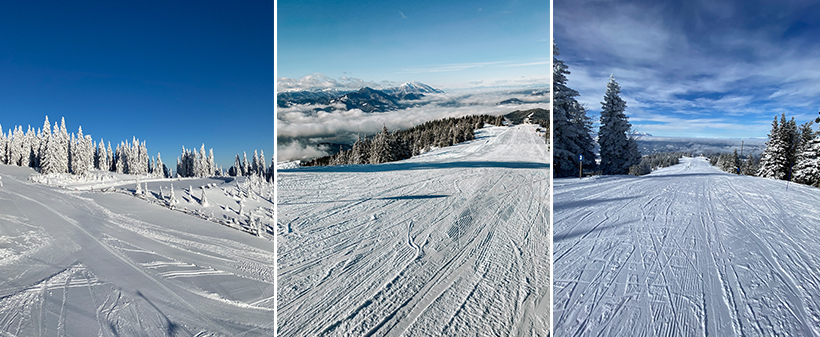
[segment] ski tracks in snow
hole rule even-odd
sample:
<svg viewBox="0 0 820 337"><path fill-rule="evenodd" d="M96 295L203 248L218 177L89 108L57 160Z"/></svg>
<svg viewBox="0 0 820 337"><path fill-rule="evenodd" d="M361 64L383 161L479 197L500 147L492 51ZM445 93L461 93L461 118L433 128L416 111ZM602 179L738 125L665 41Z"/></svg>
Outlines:
<svg viewBox="0 0 820 337"><path fill-rule="evenodd" d="M683 158L681 164L641 177L613 177L555 180L555 291L555 335L676 335L684 331L693 335L809 335L820 335L820 277L818 272L820 245L815 239L820 232L820 213L815 209L820 202L820 189L792 184L786 191L786 182L722 173L700 158Z"/></svg>
<svg viewBox="0 0 820 337"><path fill-rule="evenodd" d="M542 140L527 125L510 128L484 128L475 141L439 150L400 163L379 165L375 171L367 171L367 165L309 171L280 172L279 191L279 332L288 335L351 335L372 336L477 334L482 335L546 335L549 328L549 257L548 253L549 213L547 152ZM426 169L403 169L407 163L423 163Z"/></svg>
<svg viewBox="0 0 820 337"><path fill-rule="evenodd" d="M3 259L0 295L0 331L18 335L66 336L75 335L192 335L196 334L265 335L272 333L274 324L270 319L273 303L263 300L272 294L273 275L272 254L248 245L258 240L221 226L152 205L133 202L133 198L121 195L67 192L24 182L20 179L8 179L0 195L4 206L10 201L15 205L0 221L0 233L6 235L14 228L40 228L45 239L30 252L24 252L18 259ZM187 233L191 226L196 226L199 234ZM5 167L1 169L16 173L19 168ZM271 271L265 275L265 263Z"/></svg>

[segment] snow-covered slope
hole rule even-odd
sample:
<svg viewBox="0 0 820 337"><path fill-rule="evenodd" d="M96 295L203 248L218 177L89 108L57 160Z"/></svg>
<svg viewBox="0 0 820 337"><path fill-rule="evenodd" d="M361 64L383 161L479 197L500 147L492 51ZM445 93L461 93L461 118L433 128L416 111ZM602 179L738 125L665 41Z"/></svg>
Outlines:
<svg viewBox="0 0 820 337"><path fill-rule="evenodd" d="M274 330L274 280L273 241L262 238L122 193L63 189L27 182L28 177L35 173L29 168L0 165L0 308L0 333L25 336L74 336L257 335L272 335ZM175 183L175 196L183 207L187 196ZM217 204L221 198L214 187L213 203ZM159 186L160 182L149 182L149 186ZM102 184L118 184L111 181Z"/></svg>
<svg viewBox="0 0 820 337"><path fill-rule="evenodd" d="M308 168L279 171L278 238L279 265L278 324L281 335L398 336L459 335L544 336L549 328L549 171L547 148L531 124L511 127L486 127L478 131L476 140L433 151L405 161L387 164Z"/></svg>
<svg viewBox="0 0 820 337"><path fill-rule="evenodd" d="M681 335L738 336L811 336L820 334L820 238L820 189L778 181L724 173L712 167L702 158L683 158L681 164L662 169L643 177L614 176L585 179L556 179L554 193L554 308L555 336L653 336Z"/></svg>

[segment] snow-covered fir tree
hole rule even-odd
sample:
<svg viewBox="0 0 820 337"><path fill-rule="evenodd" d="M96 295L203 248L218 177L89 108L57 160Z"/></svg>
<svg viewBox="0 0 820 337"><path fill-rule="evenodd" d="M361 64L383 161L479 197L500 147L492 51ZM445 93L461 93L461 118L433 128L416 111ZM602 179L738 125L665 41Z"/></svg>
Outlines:
<svg viewBox="0 0 820 337"><path fill-rule="evenodd" d="M630 166L640 163L640 153L637 153L637 146L630 144L636 141L627 135L631 128L628 118L624 113L626 107L626 103L620 96L620 87L611 75L608 85L601 111L599 138L601 161L600 166L604 174L627 174Z"/></svg>
<svg viewBox="0 0 820 337"><path fill-rule="evenodd" d="M208 207L209 205L208 201L207 200L205 189L206 188L202 187L201 190L200 204L204 207Z"/></svg>
<svg viewBox="0 0 820 337"><path fill-rule="evenodd" d="M761 156L758 173L757 176L768 178L782 180L788 179L792 163L790 160L792 150L794 147L793 141L797 137L793 134L796 133L796 128L790 128L790 123L786 121L785 114L783 114L779 124L776 115L773 121L771 130L769 135L769 139L766 143L766 148Z"/></svg>
<svg viewBox="0 0 820 337"><path fill-rule="evenodd" d="M794 181L800 183L820 187L820 133L816 133L811 130L810 125L805 128L801 128L801 143L800 150L797 155L797 162L794 168Z"/></svg>
<svg viewBox="0 0 820 337"><path fill-rule="evenodd" d="M369 158L370 160L370 164L376 164L388 162L393 161L393 154L391 151L391 146L392 138L384 125L382 132L376 135L373 140L371 146Z"/></svg>
<svg viewBox="0 0 820 337"><path fill-rule="evenodd" d="M249 165L246 152L243 151L243 156L241 166L242 164L242 169L241 171L243 176L246 176L250 174L249 169Z"/></svg>
<svg viewBox="0 0 820 337"><path fill-rule="evenodd" d="M564 62L555 57L560 54L554 44L553 71L553 129L551 133L553 137L553 163L555 167L555 175L560 177L576 175L579 167L579 155L583 155L584 161L584 166L588 169L594 170L596 165L594 149L595 145L591 135L591 121L586 115L586 109L574 98L580 94L567 86L567 76L570 72Z"/></svg>

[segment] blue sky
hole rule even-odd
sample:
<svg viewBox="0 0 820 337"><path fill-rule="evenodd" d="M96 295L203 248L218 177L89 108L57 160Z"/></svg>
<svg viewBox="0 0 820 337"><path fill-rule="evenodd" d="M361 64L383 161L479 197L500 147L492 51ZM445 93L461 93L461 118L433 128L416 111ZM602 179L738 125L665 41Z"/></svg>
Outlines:
<svg viewBox="0 0 820 337"><path fill-rule="evenodd" d="M317 0L313 1L278 1L277 33L277 78L294 79L292 88L310 88L310 81L334 81L342 85L359 80L369 85L377 86L385 81L397 82L417 81L445 89L503 85L516 86L549 85L549 33L550 25L549 2L544 0L454 1L334 1ZM302 82L298 81L308 75L313 76Z"/></svg>
<svg viewBox="0 0 820 337"><path fill-rule="evenodd" d="M627 114L636 130L659 136L694 137L767 137L774 116L783 113L801 123L815 119L820 109L820 4L815 1L768 2L764 1L584 1L554 0L554 40L571 72L568 85L580 92L579 101L588 105L591 117L597 121L608 78L612 73L622 87L622 96L627 102Z"/></svg>
<svg viewBox="0 0 820 337"><path fill-rule="evenodd" d="M4 2L0 7L0 119L5 133L14 125L41 127L47 114L52 123L64 116L70 132L76 132L79 125L97 141L102 137L113 145L134 136L145 141L152 156L161 151L165 164L172 168L183 146L213 148L218 164L231 166L235 153L243 151L264 150L268 161L273 153L273 57L273 2L265 0L235 2L213 1L180 2L160 1Z"/></svg>

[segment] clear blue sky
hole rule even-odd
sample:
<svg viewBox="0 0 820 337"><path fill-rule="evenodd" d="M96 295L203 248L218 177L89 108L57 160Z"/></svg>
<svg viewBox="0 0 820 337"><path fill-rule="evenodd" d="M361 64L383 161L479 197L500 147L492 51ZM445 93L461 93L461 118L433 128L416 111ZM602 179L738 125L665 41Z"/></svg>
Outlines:
<svg viewBox="0 0 820 337"><path fill-rule="evenodd" d="M592 117L597 120L609 75L613 74L620 85L628 106L626 112L636 129L658 136L703 137L767 137L774 116L783 113L801 123L815 119L820 109L820 4L816 1L663 1L587 1L555 0L553 4L555 27L554 38L561 53L558 57L566 62L571 72L568 85L582 93L578 100L589 105Z"/></svg>
<svg viewBox="0 0 820 337"><path fill-rule="evenodd" d="M550 23L549 0L454 1L347 1L310 0L306 1L278 1L277 45L278 78L298 79L316 73L335 79L343 77L355 78L373 82L390 81L418 81L442 88L456 88L497 85L509 85L541 83L543 87L549 85L549 41Z"/></svg>
<svg viewBox="0 0 820 337"><path fill-rule="evenodd" d="M65 117L69 131L76 132L78 125L97 142L102 137L113 145L134 136L145 141L152 157L161 152L165 164L172 168L182 146L198 148L202 143L213 149L218 165L231 166L235 153L243 151L264 150L268 161L273 153L273 57L274 12L272 0L257 1L103 1L3 2L0 6L0 119L5 133L14 125L42 127L45 115L53 122Z"/></svg>

